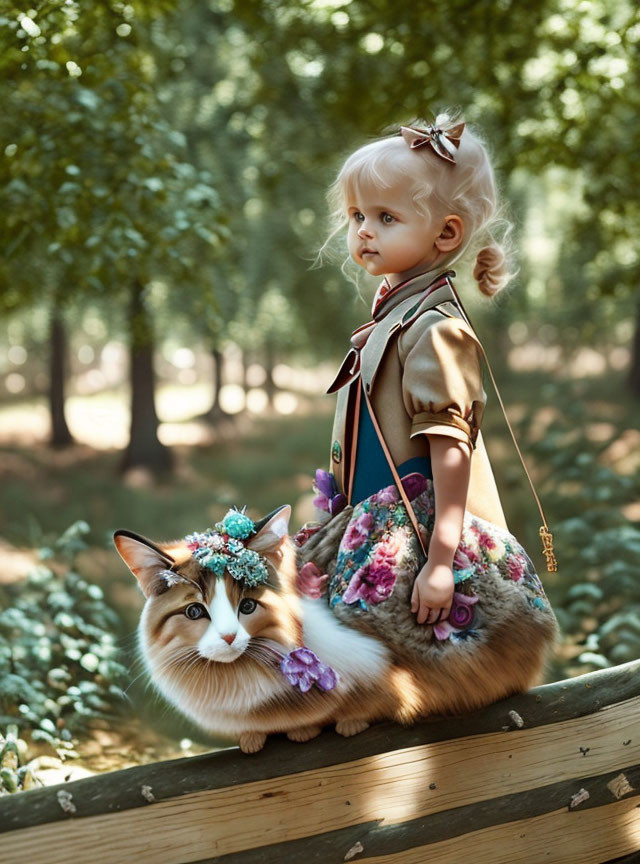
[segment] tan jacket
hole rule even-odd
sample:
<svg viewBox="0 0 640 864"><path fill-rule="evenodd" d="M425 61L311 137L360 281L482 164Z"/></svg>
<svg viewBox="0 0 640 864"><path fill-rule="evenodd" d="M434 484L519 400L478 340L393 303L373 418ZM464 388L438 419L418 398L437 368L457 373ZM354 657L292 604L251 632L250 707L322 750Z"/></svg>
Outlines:
<svg viewBox="0 0 640 864"><path fill-rule="evenodd" d="M458 308L450 283L451 272L444 274L431 272L415 277L383 303L374 320L355 331L351 340L352 346L328 392L338 392L331 451L331 468L340 491L350 496L356 453L361 382L369 396L377 419L396 466L413 457L429 455L429 435L444 435L469 443L472 448L470 481L466 506L467 510L502 527L507 527L493 473L480 430L486 399L482 377L482 362L478 339Z"/></svg>

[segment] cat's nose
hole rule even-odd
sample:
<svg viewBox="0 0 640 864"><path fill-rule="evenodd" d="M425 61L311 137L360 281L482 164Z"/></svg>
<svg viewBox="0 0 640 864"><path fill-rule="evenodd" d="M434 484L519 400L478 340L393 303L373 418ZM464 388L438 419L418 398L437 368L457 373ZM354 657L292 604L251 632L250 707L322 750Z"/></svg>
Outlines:
<svg viewBox="0 0 640 864"><path fill-rule="evenodd" d="M221 637L227 644L231 645L235 638L236 634L223 634L225 635L221 635Z"/></svg>

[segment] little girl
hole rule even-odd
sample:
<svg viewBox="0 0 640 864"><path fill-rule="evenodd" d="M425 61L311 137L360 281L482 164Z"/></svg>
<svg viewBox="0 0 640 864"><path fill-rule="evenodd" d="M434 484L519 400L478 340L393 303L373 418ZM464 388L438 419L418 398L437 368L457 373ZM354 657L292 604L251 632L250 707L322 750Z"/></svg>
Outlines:
<svg viewBox="0 0 640 864"><path fill-rule="evenodd" d="M410 609L423 634L418 638L405 630L399 638L410 647L413 638L425 650L424 624L432 641L482 639L482 631L469 626L470 612L478 597L467 589L478 580L510 580L520 588L531 609L544 616L540 642L552 642L556 635L555 618L530 560L508 529L480 429L486 398L482 377L482 348L454 291L452 264L466 252L475 251L473 275L482 294L493 296L509 279L505 253L490 233L498 205L494 175L484 146L464 123L452 123L445 114L430 125L420 122L359 148L346 160L329 194L341 227L347 224L347 246L353 262L381 280L373 301L372 320L353 332L350 349L329 391L338 394L331 449L331 472L316 472L317 506L330 514L323 524L309 523L297 534L302 588L317 596L328 573L331 605L337 615L371 630L374 618L386 617L389 629L398 630L392 612L398 601L400 581L408 576ZM556 569L544 514L541 532L549 569ZM420 548L414 556L406 551L407 525ZM502 599L493 610L493 633L500 629Z"/></svg>

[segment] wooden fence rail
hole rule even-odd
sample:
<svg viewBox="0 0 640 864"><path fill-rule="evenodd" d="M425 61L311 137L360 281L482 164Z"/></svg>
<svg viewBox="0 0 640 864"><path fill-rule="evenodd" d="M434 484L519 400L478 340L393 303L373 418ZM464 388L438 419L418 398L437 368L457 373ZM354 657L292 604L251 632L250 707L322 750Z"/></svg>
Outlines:
<svg viewBox="0 0 640 864"><path fill-rule="evenodd" d="M247 757L234 748L205 755L140 766L0 799L0 861L36 864L280 864L331 864L348 861L384 864L595 864L640 861L640 660L621 666L542 686L464 717L430 719L410 728L384 723L346 740L330 731L303 745L275 735L260 754Z"/></svg>

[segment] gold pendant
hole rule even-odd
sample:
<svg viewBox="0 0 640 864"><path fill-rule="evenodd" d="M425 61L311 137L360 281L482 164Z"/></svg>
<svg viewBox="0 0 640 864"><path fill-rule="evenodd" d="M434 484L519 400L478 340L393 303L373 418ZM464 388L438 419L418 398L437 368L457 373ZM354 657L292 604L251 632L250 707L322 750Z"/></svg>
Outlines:
<svg viewBox="0 0 640 864"><path fill-rule="evenodd" d="M547 572L557 572L558 568L553 549L553 536L546 526L540 526L539 532L543 545L543 554L546 558L547 568Z"/></svg>

